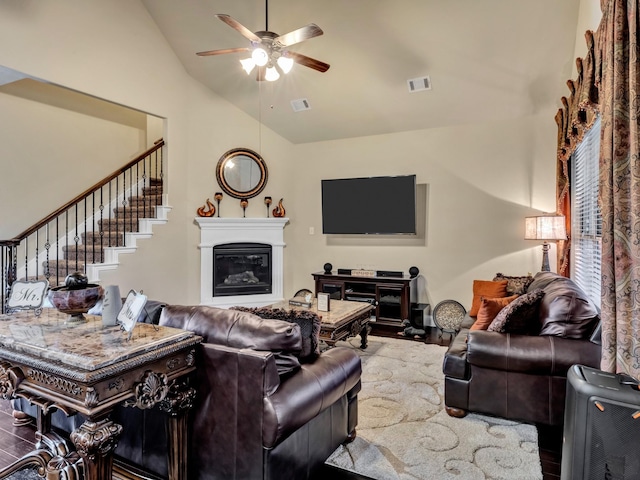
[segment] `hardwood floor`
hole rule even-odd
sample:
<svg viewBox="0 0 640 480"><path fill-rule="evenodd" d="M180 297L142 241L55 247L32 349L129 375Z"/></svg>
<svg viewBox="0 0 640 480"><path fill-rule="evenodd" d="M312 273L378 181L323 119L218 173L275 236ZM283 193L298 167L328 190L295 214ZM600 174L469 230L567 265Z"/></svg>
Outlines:
<svg viewBox="0 0 640 480"><path fill-rule="evenodd" d="M35 448L35 434L33 426L19 427L13 426L12 410L9 401L0 400L0 468L3 468ZM543 476L543 480L560 480L560 474L562 443L562 430L558 428L552 428L544 426L538 426L538 440ZM371 480L366 477L348 472L329 466L324 466L313 479L316 480L323 480L327 478L334 480ZM390 332L388 336L394 336L404 338L408 341L417 341L447 346L450 340L450 336L446 334L442 336L438 335L437 329L433 328L428 331L425 339L418 339L398 336L395 332Z"/></svg>
<svg viewBox="0 0 640 480"><path fill-rule="evenodd" d="M13 426L12 408L9 401L4 400L0 400L0 469L12 463L31 451L35 449L35 428L30 426L17 427Z"/></svg>

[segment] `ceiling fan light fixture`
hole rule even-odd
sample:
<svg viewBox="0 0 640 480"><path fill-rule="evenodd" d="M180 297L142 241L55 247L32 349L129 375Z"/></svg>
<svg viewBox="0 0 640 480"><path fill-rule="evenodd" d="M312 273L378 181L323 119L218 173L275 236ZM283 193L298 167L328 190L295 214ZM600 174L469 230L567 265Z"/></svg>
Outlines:
<svg viewBox="0 0 640 480"><path fill-rule="evenodd" d="M241 59L240 62L244 71L249 75L256 65L254 61L251 57L245 59Z"/></svg>
<svg viewBox="0 0 640 480"><path fill-rule="evenodd" d="M267 64L269 60L269 56L266 50L260 47L256 47L253 51L251 56L256 65L261 67Z"/></svg>
<svg viewBox="0 0 640 480"><path fill-rule="evenodd" d="M265 76L265 80L270 81L275 81L279 79L280 77L279 73L278 73L276 68L274 66L270 66L266 69Z"/></svg>
<svg viewBox="0 0 640 480"><path fill-rule="evenodd" d="M289 73L291 71L294 62L292 58L291 58L287 56L283 55L278 58L277 63L280 68L283 72L285 74Z"/></svg>

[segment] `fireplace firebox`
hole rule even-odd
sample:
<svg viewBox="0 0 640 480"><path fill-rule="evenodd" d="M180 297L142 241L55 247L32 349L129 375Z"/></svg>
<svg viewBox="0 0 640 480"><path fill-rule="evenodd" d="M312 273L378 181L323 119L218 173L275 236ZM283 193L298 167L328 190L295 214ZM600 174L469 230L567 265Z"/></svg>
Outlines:
<svg viewBox="0 0 640 480"><path fill-rule="evenodd" d="M258 243L228 243L214 246L213 251L213 297L241 295L272 294L272 270L271 261L272 249L271 245Z"/></svg>

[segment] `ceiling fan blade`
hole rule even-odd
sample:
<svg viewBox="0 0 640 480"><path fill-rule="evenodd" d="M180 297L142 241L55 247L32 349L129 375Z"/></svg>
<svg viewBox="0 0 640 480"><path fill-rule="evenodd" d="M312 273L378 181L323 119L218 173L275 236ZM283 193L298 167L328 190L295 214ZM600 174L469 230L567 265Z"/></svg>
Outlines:
<svg viewBox="0 0 640 480"><path fill-rule="evenodd" d="M312 23L293 31L286 34L281 35L274 39L274 41L285 47L319 36L323 34L323 30L315 24Z"/></svg>
<svg viewBox="0 0 640 480"><path fill-rule="evenodd" d="M246 52L250 51L250 49L246 47L241 47L239 48L221 49L208 51L198 52L197 51L196 55L201 56L209 56L225 54L230 53L242 52Z"/></svg>
<svg viewBox="0 0 640 480"><path fill-rule="evenodd" d="M292 58L295 62L301 65L311 68L320 72L326 72L330 67L330 65L321 61L312 58L292 51L288 51L288 56Z"/></svg>
<svg viewBox="0 0 640 480"><path fill-rule="evenodd" d="M256 80L259 81L265 81L266 67L266 66L259 67L259 65L256 70Z"/></svg>
<svg viewBox="0 0 640 480"><path fill-rule="evenodd" d="M255 42L261 42L261 39L254 33L234 19L228 15L224 14L216 14L215 16L225 23L233 28L250 41Z"/></svg>

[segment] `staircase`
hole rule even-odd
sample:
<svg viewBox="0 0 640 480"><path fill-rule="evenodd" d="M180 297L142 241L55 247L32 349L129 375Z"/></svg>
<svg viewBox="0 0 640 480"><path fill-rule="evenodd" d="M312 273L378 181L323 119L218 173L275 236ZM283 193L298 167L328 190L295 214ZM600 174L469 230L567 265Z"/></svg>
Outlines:
<svg viewBox="0 0 640 480"><path fill-rule="evenodd" d="M100 281L100 271L117 269L120 254L136 252L138 240L149 238L153 235L153 225L166 223L168 213L171 209L167 204L167 199L163 189L163 163L162 156L164 141L160 139L150 148L16 237L8 240L0 240L0 291L2 312L6 311L5 305L10 286L17 279L32 281L47 279L51 286L62 285L68 274L78 271L85 273L92 284Z"/></svg>
<svg viewBox="0 0 640 480"><path fill-rule="evenodd" d="M69 269L68 265L72 266L71 270L85 272L91 282L99 282L99 271L117 269L118 261L118 255L122 253L133 253L137 247L137 240L151 237L153 224L165 224L170 207L163 206L164 201L162 179L149 179L150 186L143 188L140 196L129 196L125 205L114 208L111 217L97 220L98 230L82 232L79 237L80 243L62 246L63 258L59 260L48 260L50 286L62 285ZM47 265L46 260L42 265L45 272Z"/></svg>

